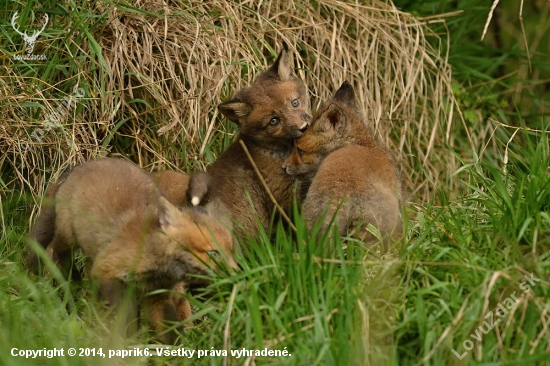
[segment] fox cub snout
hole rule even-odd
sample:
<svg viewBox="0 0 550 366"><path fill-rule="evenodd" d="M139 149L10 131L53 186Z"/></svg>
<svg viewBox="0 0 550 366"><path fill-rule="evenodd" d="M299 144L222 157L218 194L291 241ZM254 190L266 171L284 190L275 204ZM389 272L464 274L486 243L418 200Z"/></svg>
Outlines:
<svg viewBox="0 0 550 366"><path fill-rule="evenodd" d="M134 164L120 159L100 159L75 167L60 184L54 185L53 206L39 216L32 233L51 233L36 238L45 247L48 254L61 266L71 261L71 250L78 246L91 261L91 277L98 282L100 292L114 306L121 301L121 289L131 282L136 284L141 299L149 310L150 322L158 333L164 331L164 321L179 321L179 310L168 292L145 297L148 292L160 289L182 289L182 281L188 284L204 282L192 275L209 275L216 262L226 260L232 268L236 266L231 253L233 246L232 238L228 230L209 216L194 209L179 209L162 197L152 177ZM165 340L172 342L178 337L174 331L165 335Z"/></svg>
<svg viewBox="0 0 550 366"><path fill-rule="evenodd" d="M380 230L381 235L386 239L397 236L401 229L400 204L402 190L399 172L392 154L377 142L365 124L355 102L354 89L345 81L333 98L324 104L314 116L310 128L295 143L294 149L283 165L283 169L309 187L303 203L303 212L309 228L326 213L322 227L323 231L327 229L335 213L340 234L345 235L349 229L360 227L359 236L368 241L375 239L366 229L370 223Z"/></svg>

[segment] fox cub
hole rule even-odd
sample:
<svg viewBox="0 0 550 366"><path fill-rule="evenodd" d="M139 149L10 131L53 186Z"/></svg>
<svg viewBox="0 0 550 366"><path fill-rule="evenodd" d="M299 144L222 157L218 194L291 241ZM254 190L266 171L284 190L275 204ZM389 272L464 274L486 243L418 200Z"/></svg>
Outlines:
<svg viewBox="0 0 550 366"><path fill-rule="evenodd" d="M220 256L226 259L232 267L237 268L231 254L233 247L232 239L228 230L207 215L192 209L180 210L160 195L152 177L134 164L120 159L99 159L76 167L59 183L52 187L53 193L48 193L54 200L39 216L31 234L46 250L53 260L62 266L70 261L72 248L79 247L91 261L90 277L98 282L100 292L111 305L120 305L128 284L135 282L140 299L149 310L150 322L158 333L165 331L163 322L181 320L182 314L186 312L185 304L179 303L185 309L180 309L168 292L146 296L149 292L161 289L183 289L183 282L190 284L203 282L193 274L207 275L211 273L209 266L216 267L212 256ZM174 331L164 334L164 340L173 343L178 335ZM137 316L135 307L130 306L127 312L128 321Z"/></svg>
<svg viewBox="0 0 550 366"><path fill-rule="evenodd" d="M213 200L207 203L205 199L212 184L212 179L209 173L203 172L195 172L191 174L175 171L160 171L152 174L152 175L159 187L160 194L167 199L173 204L179 207L189 207L204 208L207 214L221 223L232 233L233 226L231 220L231 214L225 205L221 200Z"/></svg>
<svg viewBox="0 0 550 366"><path fill-rule="evenodd" d="M321 217L325 215L322 227L323 231L327 229L337 210L336 222L341 235L345 235L349 229L360 227L359 236L369 242L376 238L366 230L369 223L378 228L385 242L392 237L398 237L401 230L400 205L402 190L400 175L392 154L377 142L365 124L355 102L354 89L345 81L333 98L324 104L315 115L309 128L302 137L296 140L294 149L283 165L283 169L309 187L303 205L304 214L308 228Z"/></svg>
<svg viewBox="0 0 550 366"><path fill-rule="evenodd" d="M240 133L238 138L243 140L254 161L278 203L285 209L291 209L293 180L280 167L292 150L293 139L300 137L306 129L311 119L308 93L304 83L292 74L290 54L283 50L273 65L267 70L259 74L251 85L235 93L232 99L217 106L221 113L238 126ZM204 204L214 201L220 201L240 227L234 229L255 233L258 221L264 226L268 225L274 210L274 206L239 142L235 141L207 170L210 177L208 189L204 196Z"/></svg>

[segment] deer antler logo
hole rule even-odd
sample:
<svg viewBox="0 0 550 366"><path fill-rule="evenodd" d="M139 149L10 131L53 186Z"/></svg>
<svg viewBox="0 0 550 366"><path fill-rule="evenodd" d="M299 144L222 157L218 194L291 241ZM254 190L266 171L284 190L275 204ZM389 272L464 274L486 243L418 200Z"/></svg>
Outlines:
<svg viewBox="0 0 550 366"><path fill-rule="evenodd" d="M38 37L42 32L45 28L49 20L48 14L44 14L44 23L41 29L37 31L38 30L33 31L32 35L28 36L26 31L24 32L19 31L19 30L15 23L18 17L18 11L13 16L11 22L12 27L16 32L22 36L27 45L26 51L28 55L32 54L36 41Z"/></svg>

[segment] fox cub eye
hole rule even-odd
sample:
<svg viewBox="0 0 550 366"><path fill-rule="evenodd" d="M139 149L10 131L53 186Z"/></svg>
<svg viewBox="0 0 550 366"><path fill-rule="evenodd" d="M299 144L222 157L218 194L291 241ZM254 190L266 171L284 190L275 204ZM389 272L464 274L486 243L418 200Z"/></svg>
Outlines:
<svg viewBox="0 0 550 366"><path fill-rule="evenodd" d="M274 117L269 121L269 125L274 126L278 125L280 123L280 119L278 117Z"/></svg>
<svg viewBox="0 0 550 366"><path fill-rule="evenodd" d="M295 108L299 106L299 101L298 99L294 99L293 101L292 99L292 103L291 101L293 107L295 107Z"/></svg>
<svg viewBox="0 0 550 366"><path fill-rule="evenodd" d="M304 151L298 148L297 147L297 151L300 157L301 156L304 154Z"/></svg>
<svg viewBox="0 0 550 366"><path fill-rule="evenodd" d="M217 250L211 250L206 253L212 258L217 258L219 255L219 251Z"/></svg>

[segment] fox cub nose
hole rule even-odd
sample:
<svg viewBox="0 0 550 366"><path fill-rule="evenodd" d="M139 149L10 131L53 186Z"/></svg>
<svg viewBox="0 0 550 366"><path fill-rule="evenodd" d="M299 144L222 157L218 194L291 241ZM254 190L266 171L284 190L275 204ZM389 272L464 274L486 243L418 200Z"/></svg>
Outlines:
<svg viewBox="0 0 550 366"><path fill-rule="evenodd" d="M302 133L306 133L304 132L308 129L309 125L309 122L303 122L305 123L298 128L298 130Z"/></svg>

